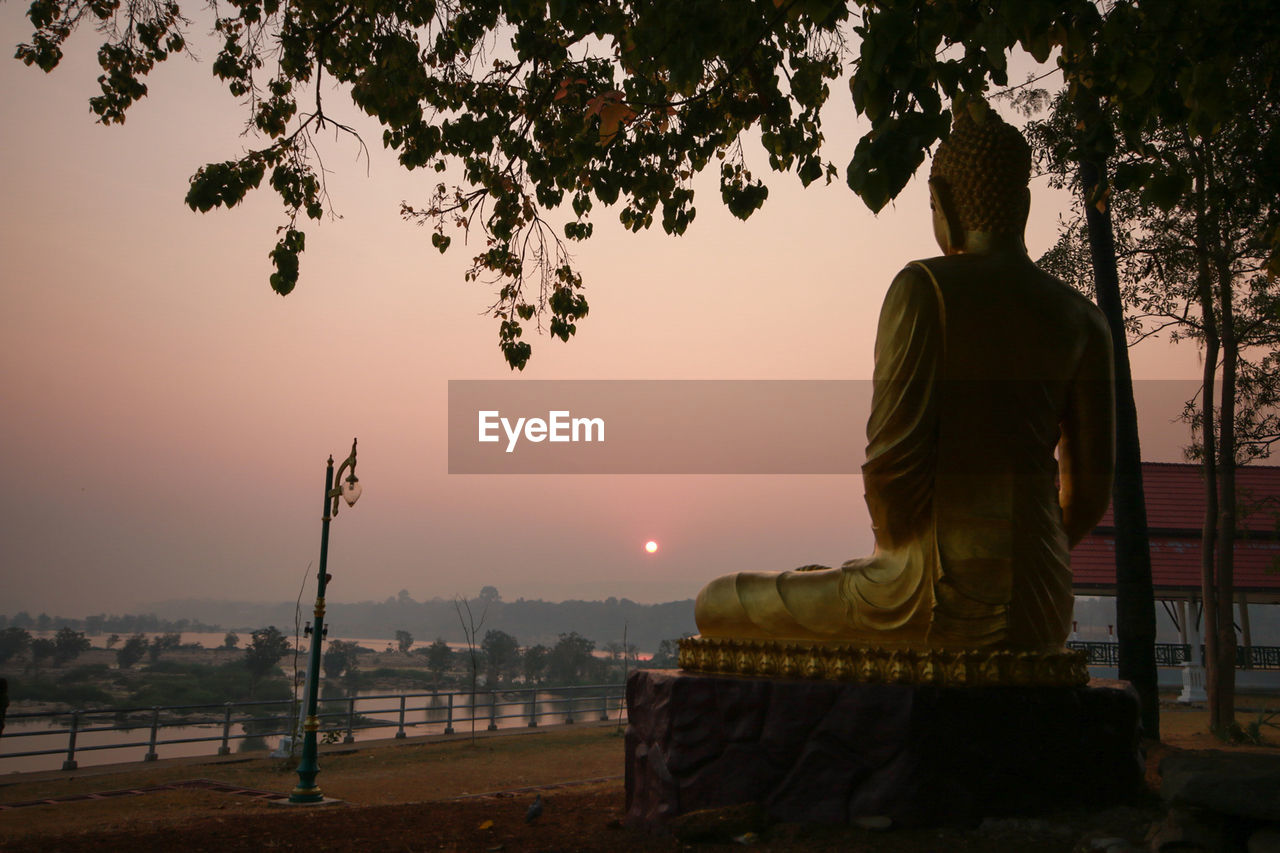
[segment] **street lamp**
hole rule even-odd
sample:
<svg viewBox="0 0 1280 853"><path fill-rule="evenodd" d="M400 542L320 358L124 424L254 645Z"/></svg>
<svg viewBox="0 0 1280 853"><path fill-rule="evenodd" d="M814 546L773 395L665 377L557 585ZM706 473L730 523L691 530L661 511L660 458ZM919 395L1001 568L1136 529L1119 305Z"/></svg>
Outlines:
<svg viewBox="0 0 1280 853"><path fill-rule="evenodd" d="M303 726L303 748L298 768L299 782L288 798L290 803L301 804L322 802L324 797L316 783L316 777L319 771L317 756L317 737L319 722L317 714L319 674L324 633L325 593L329 576L326 570L330 520L339 513L339 497L352 507L360 496L362 488L356 476L356 442L354 438L351 453L338 469L335 476L339 484L336 488L333 456L328 457L325 479L324 506L322 521L322 534L318 574L318 583L306 685L306 717ZM350 469L344 481L342 474Z"/></svg>

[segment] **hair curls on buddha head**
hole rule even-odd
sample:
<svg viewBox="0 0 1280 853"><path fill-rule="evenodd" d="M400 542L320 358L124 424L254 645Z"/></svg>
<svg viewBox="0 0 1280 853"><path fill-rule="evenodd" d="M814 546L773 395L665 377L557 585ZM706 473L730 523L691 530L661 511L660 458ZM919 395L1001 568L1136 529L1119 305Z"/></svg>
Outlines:
<svg viewBox="0 0 1280 853"><path fill-rule="evenodd" d="M959 223L965 230L995 233L1022 233L1027 212L1027 190L1030 178L1031 154L1029 145L1018 130L1004 121L980 99L959 100L953 105L954 121L949 138L939 146L931 167L930 180L939 180L946 185Z"/></svg>

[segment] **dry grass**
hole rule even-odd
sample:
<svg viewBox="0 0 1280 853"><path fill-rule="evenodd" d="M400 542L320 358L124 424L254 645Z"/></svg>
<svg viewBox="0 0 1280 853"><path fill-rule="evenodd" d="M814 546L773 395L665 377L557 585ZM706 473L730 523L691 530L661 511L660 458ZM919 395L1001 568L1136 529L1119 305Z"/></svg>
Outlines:
<svg viewBox="0 0 1280 853"><path fill-rule="evenodd" d="M468 738L428 738L375 742L355 747L333 747L321 752L319 784L326 795L357 805L380 805L446 800L465 795L621 775L623 767L623 741L612 725L580 725L497 737L480 737L473 746ZM0 841L94 830L123 830L198 818L256 813L279 807L243 796L197 790L176 790L115 799L29 807L0 811ZM62 773L18 774L14 781L0 780L0 803L159 785L199 777L248 788L286 793L297 783L297 776L285 760L256 757L181 759Z"/></svg>
<svg viewBox="0 0 1280 853"><path fill-rule="evenodd" d="M1171 746L1183 749L1220 749L1227 746L1210 732L1208 711L1202 708L1188 707L1162 707L1161 718L1161 741ZM1257 728L1261 742L1254 744L1248 743L1232 744L1230 748L1250 750L1269 750L1280 747L1280 729L1264 721ZM1280 709L1280 703L1272 702L1268 706L1249 704L1242 704L1237 710L1236 721L1243 728L1248 728L1249 724L1267 720L1271 712L1268 708ZM1278 715L1271 723L1280 723Z"/></svg>

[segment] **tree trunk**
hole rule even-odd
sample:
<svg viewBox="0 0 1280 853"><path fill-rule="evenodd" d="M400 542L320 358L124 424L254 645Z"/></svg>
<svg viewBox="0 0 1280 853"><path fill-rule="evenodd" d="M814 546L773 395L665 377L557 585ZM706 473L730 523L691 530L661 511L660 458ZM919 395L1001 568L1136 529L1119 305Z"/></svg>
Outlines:
<svg viewBox="0 0 1280 853"><path fill-rule="evenodd" d="M1203 371L1202 408L1200 415L1202 439L1202 471L1205 493L1205 511L1202 532L1201 555L1201 592L1203 601L1206 689L1211 702L1221 689L1218 661L1218 610L1215 565L1218 513L1217 452L1216 446L1215 389L1219 344L1210 299L1207 314L1210 319L1205 325L1205 358ZM1211 703L1211 728L1215 726L1214 707Z"/></svg>
<svg viewBox="0 0 1280 853"><path fill-rule="evenodd" d="M1234 598L1233 581L1233 565L1236 511L1235 480L1235 399L1238 352L1234 316L1232 275L1229 266L1220 252L1218 267L1218 289L1223 367L1220 391L1218 477L1219 493L1217 547L1218 640L1216 649L1219 670L1217 695L1211 695L1211 728L1221 736L1230 735L1235 726L1234 709L1236 642L1233 613Z"/></svg>
<svg viewBox="0 0 1280 853"><path fill-rule="evenodd" d="M1202 530L1201 559L1201 590L1203 602L1206 688L1210 704L1210 728L1218 733L1223 722L1218 713L1216 698L1221 694L1223 674L1220 664L1218 627L1220 619L1216 565L1219 500L1217 473L1217 420L1215 416L1215 400L1216 374L1220 348L1214 290L1209 256L1210 230L1210 212L1206 197L1206 169L1202 159L1203 152L1193 146L1190 150L1194 177L1193 190L1195 213L1197 264L1197 287L1205 344L1201 400L1200 425L1202 449L1202 468L1205 491L1205 512Z"/></svg>
<svg viewBox="0 0 1280 853"><path fill-rule="evenodd" d="M1120 678L1131 682L1140 696L1144 737L1160 738L1155 646L1156 626L1145 500L1143 491L1140 443L1111 220L1109 208L1100 210L1091 199L1102 175L1098 165L1082 160L1079 171L1095 281L1096 299L1111 329L1115 367L1116 423L1116 458L1112 505L1116 536L1116 611Z"/></svg>

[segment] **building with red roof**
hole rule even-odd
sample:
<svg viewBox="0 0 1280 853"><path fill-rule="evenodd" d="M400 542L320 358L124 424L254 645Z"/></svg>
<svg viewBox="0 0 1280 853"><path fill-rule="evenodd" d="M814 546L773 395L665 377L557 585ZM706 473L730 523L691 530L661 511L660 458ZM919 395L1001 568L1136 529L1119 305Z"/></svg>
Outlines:
<svg viewBox="0 0 1280 853"><path fill-rule="evenodd" d="M1205 508L1205 484L1199 464L1142 463L1155 598L1163 602L1178 626L1182 624L1170 607L1171 602L1196 604L1201 595L1201 547ZM1234 552L1234 585L1238 604L1280 604L1280 466L1248 466L1237 469L1237 535ZM1073 588L1076 595L1116 595L1115 528L1110 508L1099 524L1072 552ZM1250 644L1247 609L1239 606L1243 645Z"/></svg>

